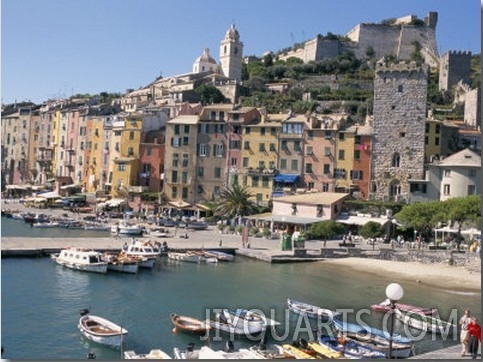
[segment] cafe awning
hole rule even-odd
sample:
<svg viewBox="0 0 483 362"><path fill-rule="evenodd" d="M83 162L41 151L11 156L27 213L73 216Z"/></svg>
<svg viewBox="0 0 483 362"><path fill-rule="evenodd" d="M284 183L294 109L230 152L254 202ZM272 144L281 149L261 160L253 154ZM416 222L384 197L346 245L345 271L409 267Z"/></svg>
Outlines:
<svg viewBox="0 0 483 362"><path fill-rule="evenodd" d="M274 181L276 182L285 183L296 183L298 180L300 176L301 175L291 174L279 174L274 177Z"/></svg>

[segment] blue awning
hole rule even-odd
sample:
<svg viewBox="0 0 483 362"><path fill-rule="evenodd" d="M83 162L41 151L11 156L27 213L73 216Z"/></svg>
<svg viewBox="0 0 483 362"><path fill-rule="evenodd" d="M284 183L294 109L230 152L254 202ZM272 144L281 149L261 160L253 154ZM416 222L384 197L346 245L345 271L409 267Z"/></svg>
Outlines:
<svg viewBox="0 0 483 362"><path fill-rule="evenodd" d="M298 180L300 176L299 175L289 174L279 174L274 177L274 181L276 182L287 183L296 183Z"/></svg>

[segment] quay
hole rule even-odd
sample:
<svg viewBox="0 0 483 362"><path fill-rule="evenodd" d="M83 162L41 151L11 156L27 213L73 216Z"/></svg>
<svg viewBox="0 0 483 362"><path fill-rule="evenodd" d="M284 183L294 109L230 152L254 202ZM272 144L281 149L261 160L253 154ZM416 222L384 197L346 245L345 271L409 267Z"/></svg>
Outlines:
<svg viewBox="0 0 483 362"><path fill-rule="evenodd" d="M434 359L443 360L472 360L470 355L461 356L460 351L461 353L461 344L457 344L449 347L439 349L410 357L409 359L413 359L428 360ZM477 359L481 361L481 345L480 343Z"/></svg>

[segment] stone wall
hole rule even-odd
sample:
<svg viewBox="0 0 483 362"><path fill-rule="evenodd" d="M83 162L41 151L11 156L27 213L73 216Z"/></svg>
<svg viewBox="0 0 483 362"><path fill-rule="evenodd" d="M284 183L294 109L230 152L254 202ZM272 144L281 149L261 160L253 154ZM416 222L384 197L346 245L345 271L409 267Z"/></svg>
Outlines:
<svg viewBox="0 0 483 362"><path fill-rule="evenodd" d="M474 127L481 128L481 93L479 88L472 90L465 94L465 100L464 117L465 123Z"/></svg>
<svg viewBox="0 0 483 362"><path fill-rule="evenodd" d="M449 90L461 80L466 84L470 84L471 62L471 52L461 51L451 51L446 53L442 56L440 61L439 84L439 90Z"/></svg>

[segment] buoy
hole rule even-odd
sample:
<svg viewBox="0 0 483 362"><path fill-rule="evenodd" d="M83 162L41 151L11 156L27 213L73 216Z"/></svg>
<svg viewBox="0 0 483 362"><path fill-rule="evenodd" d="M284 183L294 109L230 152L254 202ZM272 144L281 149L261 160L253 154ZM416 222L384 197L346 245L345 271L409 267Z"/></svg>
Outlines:
<svg viewBox="0 0 483 362"><path fill-rule="evenodd" d="M175 334L177 333L177 329L175 326L172 330L172 333Z"/></svg>

